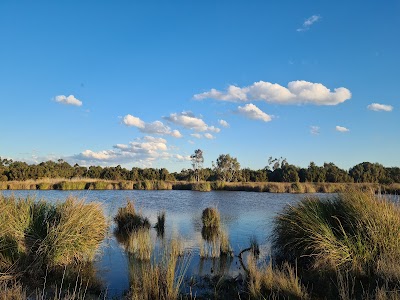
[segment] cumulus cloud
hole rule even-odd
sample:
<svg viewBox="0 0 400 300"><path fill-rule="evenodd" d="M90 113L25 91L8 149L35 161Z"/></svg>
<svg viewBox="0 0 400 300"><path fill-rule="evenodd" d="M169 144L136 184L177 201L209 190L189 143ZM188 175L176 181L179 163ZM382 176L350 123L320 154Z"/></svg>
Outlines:
<svg viewBox="0 0 400 300"><path fill-rule="evenodd" d="M369 105L366 107L370 110L375 111L380 111L391 112L393 110L393 106L389 105L381 104L377 103L373 103Z"/></svg>
<svg viewBox="0 0 400 300"><path fill-rule="evenodd" d="M243 87L229 86L225 92L218 91L214 89L203 93L194 95L194 99L198 100L209 99L213 99L222 101L239 102L243 102L261 100L268 103L281 104L302 104L325 105L337 105L351 98L351 92L346 88L342 87L336 88L332 91L320 83L314 83L301 80L289 82L287 87L285 87L275 83L266 82L262 81L256 82L249 86Z"/></svg>
<svg viewBox="0 0 400 300"><path fill-rule="evenodd" d="M224 120L220 119L222 120L218 120L218 123L223 127L228 128L230 126L228 122Z"/></svg>
<svg viewBox="0 0 400 300"><path fill-rule="evenodd" d="M301 27L296 30L296 31L300 32L309 30L310 28L313 24L321 19L321 16L317 15L314 15L305 20Z"/></svg>
<svg viewBox="0 0 400 300"><path fill-rule="evenodd" d="M220 128L215 127L213 126L209 126L200 118L195 116L192 112L185 112L177 113L173 113L168 116L169 117L164 117L164 119L170 122L183 127L187 129L189 129L193 130L197 132L201 132L208 131L217 133L220 132Z"/></svg>
<svg viewBox="0 0 400 300"><path fill-rule="evenodd" d="M191 161L191 159L190 155L184 156L179 154L175 154L177 155L174 155L174 159L175 158L179 161Z"/></svg>
<svg viewBox="0 0 400 300"><path fill-rule="evenodd" d="M64 95L59 95L54 98L54 99L56 102L67 105L82 106L83 102L79 100L73 95L66 96Z"/></svg>
<svg viewBox="0 0 400 300"><path fill-rule="evenodd" d="M318 126L310 126L310 133L313 135L319 135L320 133L320 127Z"/></svg>
<svg viewBox="0 0 400 300"><path fill-rule="evenodd" d="M127 126L137 127L141 132L148 134L169 135L176 138L181 138L182 134L177 130L171 130L171 128L167 126L160 121L155 121L151 123L147 123L140 119L140 118L127 114L123 119L123 123Z"/></svg>
<svg viewBox="0 0 400 300"><path fill-rule="evenodd" d="M212 134L208 133L205 133L204 136L206 139L214 139L215 138Z"/></svg>
<svg viewBox="0 0 400 300"><path fill-rule="evenodd" d="M255 105L250 103L251 104L247 104L244 106L239 106L236 112L248 118L256 120L260 120L266 122L268 122L272 120L271 116L262 111Z"/></svg>
<svg viewBox="0 0 400 300"><path fill-rule="evenodd" d="M198 133L189 134L191 135L191 136L196 138L199 139L203 136L202 135Z"/></svg>
<svg viewBox="0 0 400 300"><path fill-rule="evenodd" d="M82 165L90 165L94 164L105 165L116 164L133 163L144 166L150 166L152 162L158 159L162 159L171 158L173 155L167 151L169 151L166 140L162 138L158 138L150 136L145 137L126 144L118 144L114 145L112 150L106 150L98 151L86 150L69 158L72 160L77 161Z"/></svg>
<svg viewBox="0 0 400 300"><path fill-rule="evenodd" d="M349 132L350 130L348 128L340 126L336 126L335 129L336 131L341 132Z"/></svg>

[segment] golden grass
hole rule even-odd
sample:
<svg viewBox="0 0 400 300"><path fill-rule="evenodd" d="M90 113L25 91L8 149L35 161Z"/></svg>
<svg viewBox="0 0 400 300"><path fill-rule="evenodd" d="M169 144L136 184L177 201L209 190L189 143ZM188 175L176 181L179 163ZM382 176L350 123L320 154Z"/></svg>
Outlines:
<svg viewBox="0 0 400 300"><path fill-rule="evenodd" d="M271 263L270 263L262 268L257 268L256 261L252 255L249 255L247 263L248 265L248 288L251 299L309 299L309 297L305 287L301 284L300 280L295 271L290 265L286 263L280 268L273 268Z"/></svg>
<svg viewBox="0 0 400 300"><path fill-rule="evenodd" d="M220 226L220 214L217 208L215 207L209 207L205 209L204 209L202 213L202 219L203 227L210 228L219 228Z"/></svg>
<svg viewBox="0 0 400 300"><path fill-rule="evenodd" d="M134 256L137 260L150 260L153 248L150 234L149 229L141 228L129 234L126 245L126 251Z"/></svg>

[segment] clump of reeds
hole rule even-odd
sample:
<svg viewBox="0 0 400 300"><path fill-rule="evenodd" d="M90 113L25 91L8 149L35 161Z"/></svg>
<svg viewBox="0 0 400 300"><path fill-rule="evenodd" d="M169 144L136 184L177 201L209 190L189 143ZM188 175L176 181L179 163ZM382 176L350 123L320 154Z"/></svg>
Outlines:
<svg viewBox="0 0 400 300"><path fill-rule="evenodd" d="M107 230L108 225L102 208L99 203L86 203L82 200L70 197L65 202L56 204L54 215L54 221L48 225L48 231L36 251L36 255L46 258L47 265L51 266L60 265L66 265L78 261L89 261L93 259L96 253L98 247L104 238ZM52 210L51 205L48 210Z"/></svg>
<svg viewBox="0 0 400 300"><path fill-rule="evenodd" d="M210 228L219 228L220 226L220 214L217 208L215 207L209 207L205 209L204 209L202 213L202 219L203 227Z"/></svg>
<svg viewBox="0 0 400 300"><path fill-rule="evenodd" d="M250 250L252 254L255 258L258 258L260 254L260 248L259 243L256 237L254 236L253 235L250 239Z"/></svg>
<svg viewBox="0 0 400 300"><path fill-rule="evenodd" d="M272 248L278 260L287 260L291 263L297 263L300 270L310 269L318 272L320 276L342 272L346 272L358 282L374 279L369 283L373 287L378 282L389 282L392 286L396 284L400 278L400 268L391 267L396 262L400 261L400 208L396 204L384 199L380 200L370 193L351 190L325 200L314 197L305 198L295 206L289 206L276 218L273 233ZM361 286L366 289L365 281Z"/></svg>
<svg viewBox="0 0 400 300"><path fill-rule="evenodd" d="M191 188L192 191L197 191L206 192L211 191L211 186L209 182L195 182L197 183L192 183Z"/></svg>
<svg viewBox="0 0 400 300"><path fill-rule="evenodd" d="M117 214L114 218L114 220L117 226L116 231L119 234L129 234L132 232L141 228L145 228L150 229L150 223L148 219L144 217L140 214L136 212L133 201L127 201L125 206L119 208Z"/></svg>
<svg viewBox="0 0 400 300"><path fill-rule="evenodd" d="M17 199L13 197L6 197L0 196L0 257L2 269L10 263L15 263L18 259L20 264L28 262L31 269L37 272L44 266L50 267L67 264L79 261L91 260L104 237L107 229L107 223L101 205L94 203L86 203L82 200L71 198L67 199L64 203L50 204L44 201L36 202L32 199ZM27 266L21 265L23 269Z"/></svg>
<svg viewBox="0 0 400 300"><path fill-rule="evenodd" d="M0 300L23 300L27 299L27 296L26 291L23 287L21 283L14 280L8 280L4 281L0 281Z"/></svg>
<svg viewBox="0 0 400 300"><path fill-rule="evenodd" d="M157 232L157 236L162 237L164 237L165 227L165 222L166 212L164 211L157 213L157 221L154 227L155 228Z"/></svg>
<svg viewBox="0 0 400 300"><path fill-rule="evenodd" d="M302 284L294 269L290 265L286 263L280 268L275 267L273 268L271 263L261 268L257 267L255 258L251 255L249 255L247 265L248 263L248 288L251 299L308 299L309 297L305 288Z"/></svg>

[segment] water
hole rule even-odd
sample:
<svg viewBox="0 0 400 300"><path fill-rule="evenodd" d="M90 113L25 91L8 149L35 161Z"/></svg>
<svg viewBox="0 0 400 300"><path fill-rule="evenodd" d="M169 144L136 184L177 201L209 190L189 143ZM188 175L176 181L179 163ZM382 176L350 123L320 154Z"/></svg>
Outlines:
<svg viewBox="0 0 400 300"><path fill-rule="evenodd" d="M201 228L202 228L201 217L202 210L207 207L215 206L220 210L223 226L229 235L230 243L235 255L250 245L250 238L255 237L260 245L260 255L261 259L268 257L269 249L269 243L268 238L271 232L273 219L287 204L294 204L302 199L305 195L293 194L279 194L244 192L227 192L223 191L201 192L168 190L168 191L113 190L99 191L3 191L3 195L7 196L13 194L19 197L33 196L37 199L45 199L49 201L63 201L70 195L86 199L86 201L95 201L103 203L105 213L109 217L112 231L113 227L112 220L119 208L125 205L127 199L134 200L136 209L150 219L151 224L155 225L158 212L165 211L166 215L165 235L167 240L179 235L184 242L185 249L191 252L191 259L188 267L187 278L218 274L224 274L234 277L243 272L236 256L227 261L212 259L201 260L199 254L202 243ZM129 288L129 268L128 259L122 246L118 243L111 233L103 242L99 256L96 262L97 275L101 280L107 290L109 296L119 296ZM152 228L152 240L157 241L155 230ZM327 196L325 193L318 196Z"/></svg>

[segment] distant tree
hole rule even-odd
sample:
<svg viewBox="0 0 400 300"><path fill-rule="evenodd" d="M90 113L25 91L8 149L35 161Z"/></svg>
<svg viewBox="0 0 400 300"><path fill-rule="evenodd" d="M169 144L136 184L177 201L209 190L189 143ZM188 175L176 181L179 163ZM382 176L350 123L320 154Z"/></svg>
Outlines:
<svg viewBox="0 0 400 300"><path fill-rule="evenodd" d="M220 180L228 182L237 181L240 174L239 175L240 168L240 164L237 160L237 158L233 158L228 154L221 154L217 159L215 166L214 164L214 169L217 175Z"/></svg>
<svg viewBox="0 0 400 300"><path fill-rule="evenodd" d="M353 178L355 182L360 183L360 182L381 183L386 183L387 179L387 174L386 170L383 166L383 165L376 163L365 162L358 164L349 170L349 175Z"/></svg>
<svg viewBox="0 0 400 300"><path fill-rule="evenodd" d="M193 170L194 172L194 176L196 181L200 181L201 173L201 169L202 171L204 161L203 152L201 149L198 149L193 152L195 153L190 156Z"/></svg>

